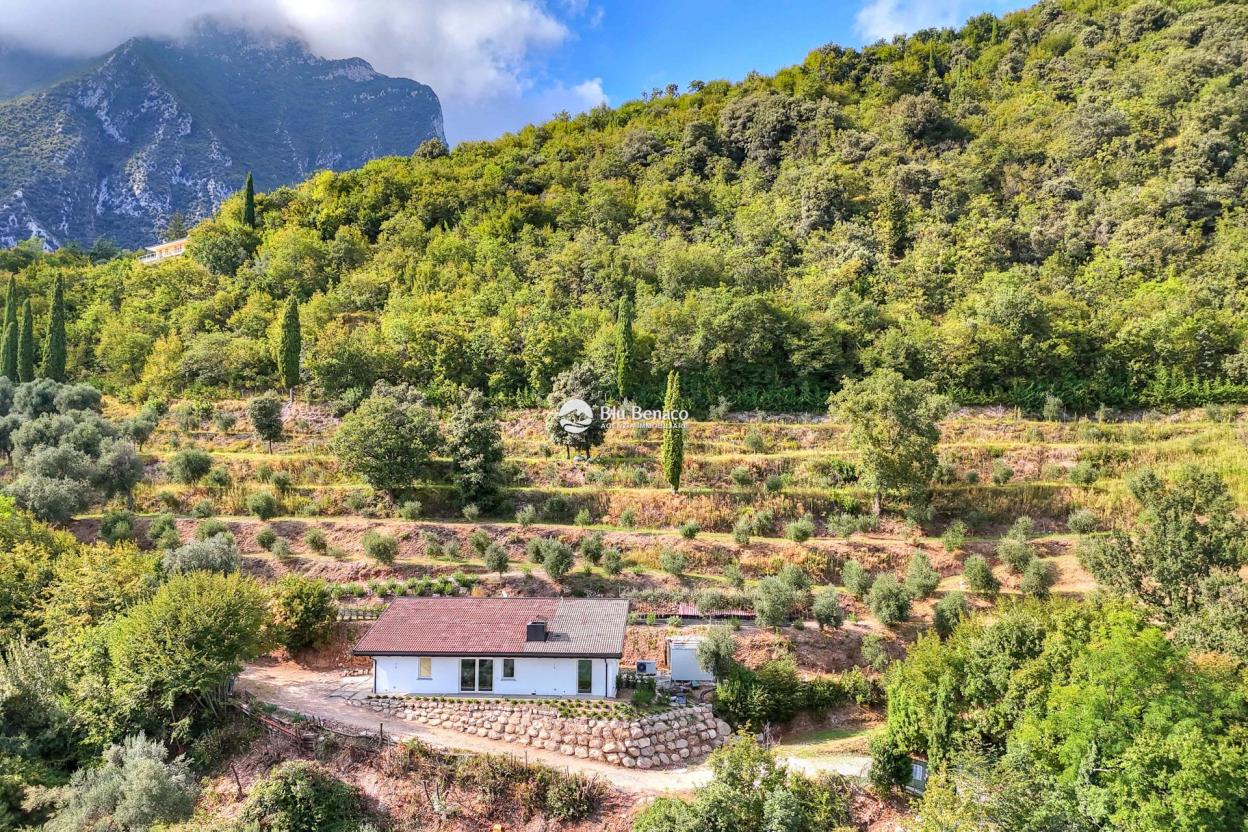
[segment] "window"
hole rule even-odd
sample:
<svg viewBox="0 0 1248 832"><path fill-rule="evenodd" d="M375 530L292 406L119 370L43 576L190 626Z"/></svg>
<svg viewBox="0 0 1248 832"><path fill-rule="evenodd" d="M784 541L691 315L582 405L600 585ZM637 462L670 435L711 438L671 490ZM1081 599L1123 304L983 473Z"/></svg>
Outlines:
<svg viewBox="0 0 1248 832"><path fill-rule="evenodd" d="M432 679L431 657L420 657L418 660L418 678L423 679Z"/></svg>
<svg viewBox="0 0 1248 832"><path fill-rule="evenodd" d="M514 659L508 658L504 658L502 661L502 678L505 679L511 680L515 678L515 674Z"/></svg>
<svg viewBox="0 0 1248 832"><path fill-rule="evenodd" d="M472 659L466 658L461 660L460 692L489 692L493 690L493 659Z"/></svg>
<svg viewBox="0 0 1248 832"><path fill-rule="evenodd" d="M579 659L577 663L577 694L587 694L592 693L592 683L593 679L592 668L592 660L586 659Z"/></svg>

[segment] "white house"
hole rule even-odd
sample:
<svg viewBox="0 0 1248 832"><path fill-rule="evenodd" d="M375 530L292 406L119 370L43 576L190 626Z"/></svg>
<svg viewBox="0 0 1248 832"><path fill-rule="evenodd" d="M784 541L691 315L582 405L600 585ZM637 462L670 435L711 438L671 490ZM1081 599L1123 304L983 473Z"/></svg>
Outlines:
<svg viewBox="0 0 1248 832"><path fill-rule="evenodd" d="M181 257L184 253L189 238L183 237L178 239L164 242L145 247L146 254L140 255L140 262L148 264L174 257Z"/></svg>
<svg viewBox="0 0 1248 832"><path fill-rule="evenodd" d="M616 678L623 650L629 603L622 599L420 597L395 599L357 644L353 654L371 657L374 663L373 686L374 693L437 695L612 697L616 695Z"/></svg>

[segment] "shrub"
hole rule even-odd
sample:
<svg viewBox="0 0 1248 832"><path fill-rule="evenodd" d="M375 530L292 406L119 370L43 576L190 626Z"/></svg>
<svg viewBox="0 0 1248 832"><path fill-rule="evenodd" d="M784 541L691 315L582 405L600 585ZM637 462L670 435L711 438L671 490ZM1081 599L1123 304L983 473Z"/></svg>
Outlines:
<svg viewBox="0 0 1248 832"><path fill-rule="evenodd" d="M1022 574L1027 567L1034 559L1034 554L1031 545L1025 541L1007 537L1000 541L997 548L997 557L1015 574Z"/></svg>
<svg viewBox="0 0 1248 832"><path fill-rule="evenodd" d="M969 608L963 593L958 591L952 591L941 598L935 606L934 615L934 629L941 638L947 638L961 620L969 614Z"/></svg>
<svg viewBox="0 0 1248 832"><path fill-rule="evenodd" d="M328 550L328 542L325 534L320 528L310 528L304 535L303 540L306 546L311 550L318 553L323 554Z"/></svg>
<svg viewBox="0 0 1248 832"><path fill-rule="evenodd" d="M730 586L738 590L744 587L745 583L745 579L737 563L728 563L723 569L723 576Z"/></svg>
<svg viewBox="0 0 1248 832"><path fill-rule="evenodd" d="M488 547L492 541L489 535L483 529L477 528L468 535L468 544L478 555L482 555Z"/></svg>
<svg viewBox="0 0 1248 832"><path fill-rule="evenodd" d="M758 585L755 591L755 611L757 624L766 627L780 627L789 620L797 599L797 595L791 586L776 578L764 578Z"/></svg>
<svg viewBox="0 0 1248 832"><path fill-rule="evenodd" d="M1079 534L1089 534L1096 531L1098 527L1098 523L1095 514L1086 509L1078 509L1071 512L1067 521L1067 525L1070 531Z"/></svg>
<svg viewBox="0 0 1248 832"><path fill-rule="evenodd" d="M560 496L552 496L543 503L542 511L542 515L546 520L555 521L565 519L570 511L570 507L566 499Z"/></svg>
<svg viewBox="0 0 1248 832"><path fill-rule="evenodd" d="M528 540L526 544L526 554L531 561L535 563L541 563L543 562L548 542L546 538L536 537Z"/></svg>
<svg viewBox="0 0 1248 832"><path fill-rule="evenodd" d="M208 473L212 466L212 458L206 453L196 448L186 448L175 453L166 464L167 472L172 479L182 484L193 485L203 478Z"/></svg>
<svg viewBox="0 0 1248 832"><path fill-rule="evenodd" d="M686 557L681 551L672 547L664 547L660 553L658 560L660 568L664 571L674 576L679 577L683 574L686 564Z"/></svg>
<svg viewBox="0 0 1248 832"><path fill-rule="evenodd" d="M228 470L223 466L219 465L211 468L205 476L203 480L205 484L209 487L221 490L228 489L233 482Z"/></svg>
<svg viewBox="0 0 1248 832"><path fill-rule="evenodd" d="M1008 483L1012 478L1014 473L1012 469L1001 460L995 460L992 465L991 474L991 480L995 485L1002 486Z"/></svg>
<svg viewBox="0 0 1248 832"><path fill-rule="evenodd" d="M764 484L765 490L769 493L778 493L783 490L785 483L784 479L781 475L773 474L767 477Z"/></svg>
<svg viewBox="0 0 1248 832"><path fill-rule="evenodd" d="M479 518L481 513L478 505L474 503L469 503L462 508L461 512L463 517L470 522L474 522Z"/></svg>
<svg viewBox="0 0 1248 832"><path fill-rule="evenodd" d="M682 538L689 540L694 539L701 531L700 525L696 521L690 520L681 524L679 528L679 532Z"/></svg>
<svg viewBox="0 0 1248 832"><path fill-rule="evenodd" d="M1038 598L1047 598L1057 578L1056 570L1051 563L1036 558L1029 563L1024 571L1019 585L1020 591L1027 595Z"/></svg>
<svg viewBox="0 0 1248 832"><path fill-rule="evenodd" d="M864 663L869 667L878 672L883 672L887 667L891 659L885 647L885 640L881 634L872 632L864 635L861 644L860 653Z"/></svg>
<svg viewBox="0 0 1248 832"><path fill-rule="evenodd" d="M935 591L940 581L940 575L933 567L927 554L921 550L916 550L911 556L908 566L905 584L912 596L916 599L924 599L930 597Z"/></svg>
<svg viewBox="0 0 1248 832"><path fill-rule="evenodd" d="M497 572L500 578L507 569L509 565L509 559L506 550L500 545L496 543L490 543L483 552L484 566L490 571Z"/></svg>
<svg viewBox="0 0 1248 832"><path fill-rule="evenodd" d="M1094 464L1089 461L1085 460L1079 462L1072 467L1068 475L1071 482L1078 485L1085 486L1089 486L1096 482L1098 478L1098 473Z"/></svg>
<svg viewBox="0 0 1248 832"><path fill-rule="evenodd" d="M61 797L65 800L55 815L43 828L52 832L84 832L88 830L141 830L173 824L190 816L199 791L187 761L181 756L166 762L167 753L162 743L139 734L107 749L100 765L82 768L75 772Z"/></svg>
<svg viewBox="0 0 1248 832"><path fill-rule="evenodd" d="M205 540L217 536L223 536L231 540L233 536L227 523L219 519L209 518L199 523L195 530L195 536L197 540Z"/></svg>
<svg viewBox="0 0 1248 832"><path fill-rule="evenodd" d="M858 600L864 600L870 590L873 581L872 577L859 562L854 559L846 560L841 570L843 584L851 595Z"/></svg>
<svg viewBox="0 0 1248 832"><path fill-rule="evenodd" d="M803 543L810 539L816 531L813 519L810 515L806 515L799 519L786 524L785 534L788 539L798 543Z"/></svg>
<svg viewBox="0 0 1248 832"><path fill-rule="evenodd" d="M283 402L280 397L270 392L253 398L248 403L247 410L249 419L255 432L259 438L266 442L271 454L273 442L282 440L284 427L282 419Z"/></svg>
<svg viewBox="0 0 1248 832"><path fill-rule="evenodd" d="M593 524L593 519L591 514L588 509L583 508L577 512L574 518L574 523L579 526L588 526Z"/></svg>
<svg viewBox="0 0 1248 832"><path fill-rule="evenodd" d="M636 528L636 514L634 510L630 508L622 511L619 519L619 523L623 528L628 529Z"/></svg>
<svg viewBox="0 0 1248 832"><path fill-rule="evenodd" d="M279 503L277 498L271 491L257 491L248 496L246 502L248 511L263 520L267 520L277 515L279 511Z"/></svg>
<svg viewBox="0 0 1248 832"><path fill-rule="evenodd" d="M516 512L515 521L524 529L528 529L537 520L537 510L531 505L525 505Z"/></svg>
<svg viewBox="0 0 1248 832"><path fill-rule="evenodd" d="M269 482L278 490L279 493L286 494L290 492L293 486L293 480L291 474L284 470L278 470L273 473Z"/></svg>
<svg viewBox="0 0 1248 832"><path fill-rule="evenodd" d="M557 583L562 584L564 578L570 570L574 561L574 556L571 548L561 541L553 540L548 540L545 546L542 562L544 569L549 577Z"/></svg>
<svg viewBox="0 0 1248 832"><path fill-rule="evenodd" d="M743 466L736 466L731 471L729 476L732 482L739 487L744 488L751 486L754 481L754 474L750 469Z"/></svg>
<svg viewBox="0 0 1248 832"><path fill-rule="evenodd" d="M322 645L328 642L333 634L337 618L337 605L326 581L288 573L276 583L271 592L272 602L270 606L275 637L283 645L292 651Z"/></svg>
<svg viewBox="0 0 1248 832"><path fill-rule="evenodd" d="M266 551L271 549L277 538L275 531L271 528L266 526L256 533L256 541L259 546Z"/></svg>
<svg viewBox="0 0 1248 832"><path fill-rule="evenodd" d="M223 574L231 574L238 570L240 563L239 553L231 538L218 534L203 540L193 541L166 552L162 561L163 570L170 575L183 574L196 571L205 571Z"/></svg>
<svg viewBox="0 0 1248 832"><path fill-rule="evenodd" d="M735 542L743 546L749 544L751 529L751 521L749 516L742 514L734 523L732 531L732 535Z"/></svg>
<svg viewBox="0 0 1248 832"><path fill-rule="evenodd" d="M124 509L112 509L107 511L101 516L99 536L110 544L135 539L135 518L133 513Z"/></svg>
<svg viewBox="0 0 1248 832"><path fill-rule="evenodd" d="M241 819L246 824L278 832L357 832L364 817L359 793L354 787L339 780L316 764L304 761L286 761L273 768L266 777L253 786L242 811Z"/></svg>
<svg viewBox="0 0 1248 832"><path fill-rule="evenodd" d="M845 618L845 612L840 601L840 592L833 587L827 587L814 596L812 608L812 614L820 629L841 627Z"/></svg>
<svg viewBox="0 0 1248 832"><path fill-rule="evenodd" d="M210 518L216 514L216 506L210 499L201 499L193 505L190 512L193 517L200 519Z"/></svg>
<svg viewBox="0 0 1248 832"><path fill-rule="evenodd" d="M583 538L580 542L580 556L595 566L601 561L604 549L603 542L603 535L600 531Z"/></svg>
<svg viewBox="0 0 1248 832"><path fill-rule="evenodd" d="M181 542L177 529L176 518L172 513L163 513L153 517L148 526L147 533L148 541L154 546L161 549L176 548Z"/></svg>
<svg viewBox="0 0 1248 832"><path fill-rule="evenodd" d="M906 587L901 584L893 573L885 572L874 580L866 601L874 616L884 625L891 627L909 618L912 597Z"/></svg>
<svg viewBox="0 0 1248 832"><path fill-rule="evenodd" d="M765 436L757 429L750 429L744 436L743 442L747 450L753 453L762 453L766 451L767 447L767 442Z"/></svg>
<svg viewBox="0 0 1248 832"><path fill-rule="evenodd" d="M422 511L422 504L416 500L407 500L402 503L397 512L399 517L404 520L413 521L420 518Z"/></svg>
<svg viewBox="0 0 1248 832"><path fill-rule="evenodd" d="M620 574L623 565L621 552L615 548L609 548L604 551L602 559L602 566L607 575L614 577Z"/></svg>
<svg viewBox="0 0 1248 832"><path fill-rule="evenodd" d="M361 540L362 547L366 555L383 565L392 565L398 557L399 545L397 539L392 535L374 530L370 530L364 534Z"/></svg>
<svg viewBox="0 0 1248 832"><path fill-rule="evenodd" d="M1060 421L1064 418L1065 412L1063 402L1058 396L1046 392L1041 409L1041 415L1044 421Z"/></svg>
<svg viewBox="0 0 1248 832"><path fill-rule="evenodd" d="M730 628L723 625L711 627L696 647L696 656L699 666L705 671L720 677L727 675L734 663L733 657L736 646L734 637Z"/></svg>
<svg viewBox="0 0 1248 832"><path fill-rule="evenodd" d="M1007 538L1024 541L1032 539L1035 535L1035 528L1034 521L1027 515L1016 517L1006 535Z"/></svg>
<svg viewBox="0 0 1248 832"><path fill-rule="evenodd" d="M989 564L983 556L976 554L968 557L965 562L963 576L969 589L975 593L987 596L995 596L1000 588L1000 583L993 573Z"/></svg>

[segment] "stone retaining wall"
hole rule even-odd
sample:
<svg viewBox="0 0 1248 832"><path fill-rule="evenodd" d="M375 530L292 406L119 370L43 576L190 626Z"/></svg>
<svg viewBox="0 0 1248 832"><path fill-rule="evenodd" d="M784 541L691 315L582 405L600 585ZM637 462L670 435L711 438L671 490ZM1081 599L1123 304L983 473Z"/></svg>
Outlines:
<svg viewBox="0 0 1248 832"><path fill-rule="evenodd" d="M375 695L355 702L359 705L399 718L434 727L446 728L482 737L551 751L574 757L594 759L629 768L647 769L683 765L696 762L724 743L732 732L727 723L714 717L709 704L678 706L660 713L624 719L561 715L558 709L538 701L525 701L453 699L441 701L430 698Z"/></svg>

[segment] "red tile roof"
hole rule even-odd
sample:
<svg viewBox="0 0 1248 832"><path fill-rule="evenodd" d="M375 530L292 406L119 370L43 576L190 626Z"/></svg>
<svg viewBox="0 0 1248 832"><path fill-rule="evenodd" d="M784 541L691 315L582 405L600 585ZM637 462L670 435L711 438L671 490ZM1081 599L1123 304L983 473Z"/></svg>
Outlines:
<svg viewBox="0 0 1248 832"><path fill-rule="evenodd" d="M359 642L353 652L358 655L542 656L615 657L622 656L629 601L621 599L500 598L450 598L420 597L395 599ZM547 640L539 642L526 641L526 625L533 620L547 623Z"/></svg>

